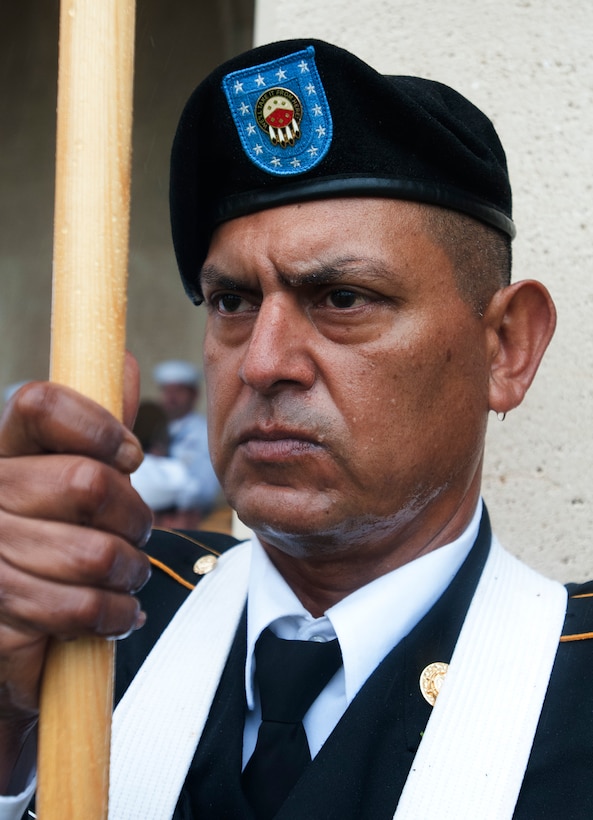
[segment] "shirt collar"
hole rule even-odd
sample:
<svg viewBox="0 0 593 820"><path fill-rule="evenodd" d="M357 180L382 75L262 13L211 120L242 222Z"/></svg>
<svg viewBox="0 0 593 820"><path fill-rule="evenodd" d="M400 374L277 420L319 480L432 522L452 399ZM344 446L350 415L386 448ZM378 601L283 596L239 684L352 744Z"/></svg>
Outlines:
<svg viewBox="0 0 593 820"><path fill-rule="evenodd" d="M245 681L248 708L252 710L254 703L253 678L253 653L256 641L263 630L273 624L274 632L282 638L305 640L330 640L337 636L344 660L345 694L348 705L369 676L392 648L409 633L435 603L448 586L466 558L477 536L482 510L481 500L468 527L456 540L416 559L358 589L332 607L321 618L315 618L307 611L268 557L258 539L254 535L247 605L247 650Z"/></svg>

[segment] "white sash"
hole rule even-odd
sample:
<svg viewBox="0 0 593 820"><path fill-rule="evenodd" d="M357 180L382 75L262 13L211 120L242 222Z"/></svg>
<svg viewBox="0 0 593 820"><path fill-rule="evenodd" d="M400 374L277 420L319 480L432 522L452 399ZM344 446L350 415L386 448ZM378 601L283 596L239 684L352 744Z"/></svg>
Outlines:
<svg viewBox="0 0 593 820"><path fill-rule="evenodd" d="M440 820L505 820L512 817L529 756L565 618L567 594L563 586L534 572L508 553L493 539L491 551L456 645L451 662L395 813L394 820L416 820L437 814Z"/></svg>
<svg viewBox="0 0 593 820"><path fill-rule="evenodd" d="M451 662L395 814L396 820L417 820L437 813L442 820L505 820L511 818L526 766L558 644L566 606L566 592L562 586L539 575L507 554L495 539L454 652ZM203 578L184 603L147 658L114 713L112 736L109 818L113 820L170 820L220 679L246 599L250 546L247 542L224 553L215 570ZM190 663L189 648L193 651L195 663Z"/></svg>
<svg viewBox="0 0 593 820"><path fill-rule="evenodd" d="M250 543L246 542L226 552L220 557L214 570L204 576L180 608L149 654L114 712L112 730L109 807L109 820L167 820L171 817L211 706L246 600L251 550Z"/></svg>

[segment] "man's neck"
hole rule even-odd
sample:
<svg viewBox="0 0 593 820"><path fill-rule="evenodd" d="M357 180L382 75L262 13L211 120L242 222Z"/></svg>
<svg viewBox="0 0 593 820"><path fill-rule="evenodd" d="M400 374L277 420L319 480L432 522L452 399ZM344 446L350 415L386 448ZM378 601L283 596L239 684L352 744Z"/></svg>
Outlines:
<svg viewBox="0 0 593 820"><path fill-rule="evenodd" d="M297 556L291 547L287 548L277 542L272 544L266 537L258 537L270 559L304 606L315 617L320 617L331 607L355 591L379 577L455 540L469 526L480 498L468 494L443 524L437 520L430 526L430 519L423 517L422 526L414 526L414 522L397 532L382 534L382 538L366 539L357 544L339 546L333 551L328 549L327 544L316 555L314 545L305 555L301 554Z"/></svg>

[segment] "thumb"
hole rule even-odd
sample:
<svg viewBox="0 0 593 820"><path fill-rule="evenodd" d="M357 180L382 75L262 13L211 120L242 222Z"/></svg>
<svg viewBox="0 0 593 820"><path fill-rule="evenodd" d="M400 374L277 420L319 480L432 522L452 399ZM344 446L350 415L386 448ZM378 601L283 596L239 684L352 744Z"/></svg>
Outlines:
<svg viewBox="0 0 593 820"><path fill-rule="evenodd" d="M140 396L140 369L136 358L127 350L125 355L124 372L123 407L123 422L131 430L134 423L138 408Z"/></svg>

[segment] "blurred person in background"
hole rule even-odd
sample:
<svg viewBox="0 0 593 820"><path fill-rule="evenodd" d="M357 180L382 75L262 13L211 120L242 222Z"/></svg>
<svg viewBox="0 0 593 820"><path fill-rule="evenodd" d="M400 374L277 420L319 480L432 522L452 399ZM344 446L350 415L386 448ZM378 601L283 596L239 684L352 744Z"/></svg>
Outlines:
<svg viewBox="0 0 593 820"><path fill-rule="evenodd" d="M131 476L131 483L154 514L154 523L156 527L183 529L195 527L200 523L202 516L200 505L202 495L200 481L193 477L185 463L169 454L170 441L167 415L159 403L149 400L143 400L140 404L134 427L134 431L143 449L144 459L141 465Z"/></svg>
<svg viewBox="0 0 593 820"><path fill-rule="evenodd" d="M208 441L206 417L197 411L196 407L200 397L201 373L191 362L180 360L168 360L160 363L154 368L153 377L159 389L159 402L166 416L169 436L168 455L184 464L188 470L192 483L192 491L195 496L194 508L202 517L213 510L220 494L220 486L213 469L208 450Z"/></svg>

